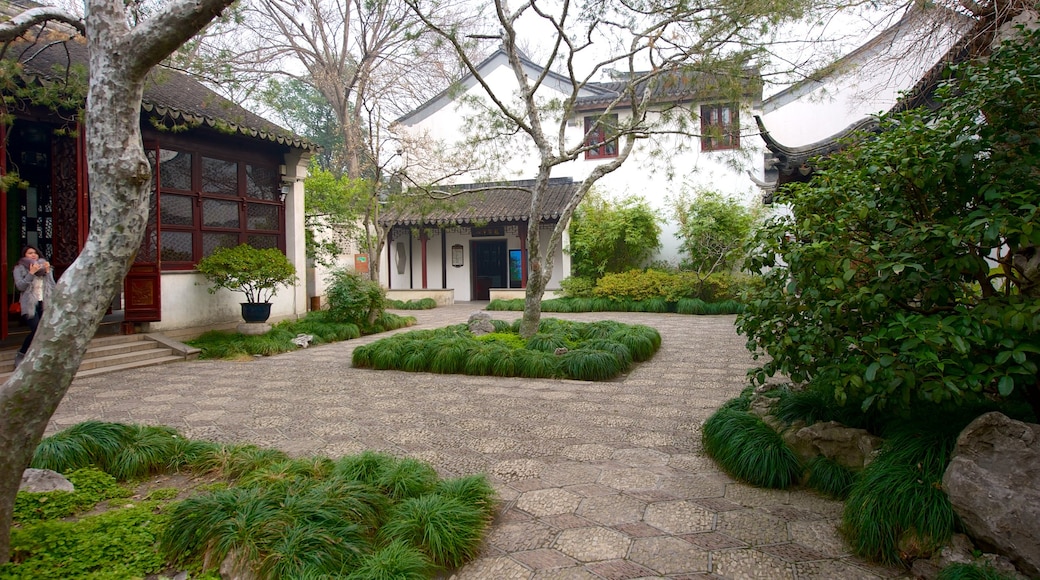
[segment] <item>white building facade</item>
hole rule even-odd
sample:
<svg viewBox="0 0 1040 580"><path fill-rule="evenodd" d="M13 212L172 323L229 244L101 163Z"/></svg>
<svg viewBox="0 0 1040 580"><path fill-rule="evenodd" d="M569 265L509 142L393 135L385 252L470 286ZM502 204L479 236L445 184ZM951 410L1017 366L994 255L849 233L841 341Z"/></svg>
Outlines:
<svg viewBox="0 0 1040 580"><path fill-rule="evenodd" d="M683 195L708 189L752 203L761 194L752 177L762 179L764 150L753 117L760 113L761 89L756 76L740 102L728 101L704 91L686 90L680 93L655 95L659 108L650 110L652 131L638 139L630 156L619 168L596 181L595 190L608 199L643 197L662 219L662 247L656 259L679 264L679 239L671 205ZM433 147L443 151L459 151L460 163L452 184L507 182L531 179L537 174L539 158L529 137L501 135L479 147L467 149L467 140L478 134L488 134L495 124L484 87L472 75L397 121L396 130L404 142L423 145L403 153L411 161ZM589 133L599 118L601 125L624 125L631 110L618 108L604 115L608 103L616 98L621 83L589 83L581 88L573 116L567 120L564 141L569 144L591 142L597 145L566 164L555 167L552 178L582 182L597 166L617 158L620 142L610 139L609 130ZM382 283L392 289L421 288L422 280L416 278L415 249L422 234L412 225L411 241L403 239L402 227L383 253ZM427 241L427 270L444 269L445 255L450 265L450 248L460 245L467 264L475 235L460 223L445 236ZM477 71L498 98L517 93L517 80L504 52L498 51L480 64ZM454 289L456 301L477 299L476 284L469 269L449 266L443 280L425 279L430 288L440 282ZM562 102L572 94L569 78L548 72L536 97L550 108L553 101ZM558 288L559 281L569 275L569 259L564 238L562 256L558 249L549 288ZM497 240L505 243L506 260L512 250L520 250L521 228L507 227ZM545 73L538 64L522 58L529 79ZM507 278L495 283L508 284ZM496 240L490 236L480 242Z"/></svg>

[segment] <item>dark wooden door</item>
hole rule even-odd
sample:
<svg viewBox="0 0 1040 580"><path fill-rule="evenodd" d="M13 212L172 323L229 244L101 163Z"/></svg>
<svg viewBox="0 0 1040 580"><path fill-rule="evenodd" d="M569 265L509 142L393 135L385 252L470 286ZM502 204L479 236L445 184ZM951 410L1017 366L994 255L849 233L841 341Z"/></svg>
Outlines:
<svg viewBox="0 0 1040 580"><path fill-rule="evenodd" d="M471 252L473 259L472 273L473 277L473 300L490 300L490 288L503 288L508 287L508 276L506 241L472 241Z"/></svg>
<svg viewBox="0 0 1040 580"><path fill-rule="evenodd" d="M158 189L159 179L159 148L157 143L145 143L145 150L153 169L153 185L150 196L150 209L145 233L134 261L124 281L124 323L148 322L161 320L161 283L160 279L161 267L160 256L159 201Z"/></svg>

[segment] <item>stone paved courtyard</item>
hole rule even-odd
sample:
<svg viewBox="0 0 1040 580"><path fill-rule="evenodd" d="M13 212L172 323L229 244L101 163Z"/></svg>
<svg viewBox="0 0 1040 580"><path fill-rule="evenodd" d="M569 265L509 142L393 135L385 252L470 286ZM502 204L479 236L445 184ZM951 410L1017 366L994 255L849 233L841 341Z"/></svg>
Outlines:
<svg viewBox="0 0 1040 580"><path fill-rule="evenodd" d="M753 362L734 328L732 316L689 316L670 314L599 313L546 315L588 321L606 318L654 326L664 341L656 357L615 381L595 383L567 380L510 379L355 369L350 366L351 350L379 336L316 347L248 362L196 361L77 379L53 418L49 433L89 419L173 426L188 437L277 447L293 455L324 454L335 457L370 449L427 460L444 476L488 473L503 502L481 557L452 576L459 579L610 579L663 578L862 579L903 577L901 570L871 565L849 555L836 530L843 505L805 490L771 491L735 482L701 452L700 424L722 403L740 393ZM434 328L463 321L482 304L462 304L430 311L408 312L419 320L418 328ZM492 313L494 317L513 321L520 313Z"/></svg>

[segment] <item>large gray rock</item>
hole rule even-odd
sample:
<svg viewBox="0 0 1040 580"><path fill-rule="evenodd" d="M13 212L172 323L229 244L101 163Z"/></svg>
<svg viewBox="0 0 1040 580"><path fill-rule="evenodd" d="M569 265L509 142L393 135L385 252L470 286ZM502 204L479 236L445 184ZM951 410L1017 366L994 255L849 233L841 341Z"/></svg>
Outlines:
<svg viewBox="0 0 1040 580"><path fill-rule="evenodd" d="M795 453L805 462L817 456L822 455L849 469L861 470L873 460L881 446L882 440L863 429L851 428L837 422L817 422L800 428L791 428L782 433L783 438Z"/></svg>
<svg viewBox="0 0 1040 580"><path fill-rule="evenodd" d="M23 471L19 491L37 493L55 491L62 491L71 492L75 491L74 485L61 474L51 470L29 468Z"/></svg>
<svg viewBox="0 0 1040 580"><path fill-rule="evenodd" d="M491 320L490 313L479 311L472 314L468 320L468 327L471 333L478 336L495 332L495 328Z"/></svg>
<svg viewBox="0 0 1040 580"><path fill-rule="evenodd" d="M1008 557L1029 577L1040 577L1040 425L1023 423L994 412L979 416L958 437L953 457L943 477L943 485L968 534L978 543Z"/></svg>

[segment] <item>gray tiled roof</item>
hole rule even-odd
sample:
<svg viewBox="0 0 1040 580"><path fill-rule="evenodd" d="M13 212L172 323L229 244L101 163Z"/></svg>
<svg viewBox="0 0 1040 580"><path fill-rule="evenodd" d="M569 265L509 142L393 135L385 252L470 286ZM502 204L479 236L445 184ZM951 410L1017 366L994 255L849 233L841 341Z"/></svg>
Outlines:
<svg viewBox="0 0 1040 580"><path fill-rule="evenodd" d="M497 222L528 221L531 209L531 189L534 184L533 180L469 184L452 187L452 191L456 192L443 206L421 211L389 211L382 216L380 222L386 225L461 225ZM570 178L552 178L544 195L539 221L546 222L558 221L566 205L572 198L579 185Z"/></svg>
<svg viewBox="0 0 1040 580"><path fill-rule="evenodd" d="M651 101L657 103L677 103L697 101L732 100L734 96L734 88L739 87L741 96L755 100L760 100L762 95L762 82L760 72L756 69L744 69L738 77L726 73L695 71L684 71L663 75L656 79L651 96ZM629 74L615 73L617 80L609 82L589 83L596 87L599 94L577 98L575 105L578 110L592 110L603 107L616 99L619 94L629 86ZM644 90L645 81L636 84L636 94ZM635 77L647 74L646 72L636 72Z"/></svg>
<svg viewBox="0 0 1040 580"><path fill-rule="evenodd" d="M157 67L149 75L142 104L143 111L160 117L166 122L207 126L294 147L312 150L317 146L266 119L219 95L191 76L175 70ZM23 61L23 71L30 82L47 83L58 79L67 66L84 66L87 61L86 45L82 37L75 37L66 42L47 46L43 42L31 48L25 43L12 45L6 53L8 58L17 57Z"/></svg>

